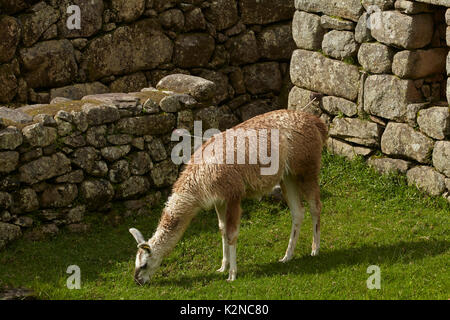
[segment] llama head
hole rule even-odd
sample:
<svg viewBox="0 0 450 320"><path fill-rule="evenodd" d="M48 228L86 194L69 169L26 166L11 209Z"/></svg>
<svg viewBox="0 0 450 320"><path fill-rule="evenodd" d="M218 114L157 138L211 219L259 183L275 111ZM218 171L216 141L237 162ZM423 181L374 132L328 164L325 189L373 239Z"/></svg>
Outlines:
<svg viewBox="0 0 450 320"><path fill-rule="evenodd" d="M152 252L152 249L149 243L144 238L142 234L139 230L133 228L128 230L133 236L137 242L138 251L136 256L135 267L134 279L138 285L143 285L148 283L150 279L159 267L159 263L157 259Z"/></svg>

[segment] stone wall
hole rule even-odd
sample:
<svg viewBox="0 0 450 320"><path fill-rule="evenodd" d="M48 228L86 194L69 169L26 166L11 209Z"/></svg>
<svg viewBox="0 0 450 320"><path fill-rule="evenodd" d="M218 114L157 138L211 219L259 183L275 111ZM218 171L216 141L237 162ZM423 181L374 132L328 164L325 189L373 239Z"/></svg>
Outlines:
<svg viewBox="0 0 450 320"><path fill-rule="evenodd" d="M167 74L182 73L195 75L214 81L217 85L217 94L214 100L215 105L228 105L243 120L272 109L285 107L290 86L289 75L289 61L295 46L291 32L291 22L295 4L289 0L74 0L0 0L0 28L2 32L0 44L0 104L48 103L55 97L79 99L85 95L112 92L130 92L154 85ZM69 5L78 5L81 11L80 29L70 30L66 25L74 22L72 10L67 13Z"/></svg>
<svg viewBox="0 0 450 320"><path fill-rule="evenodd" d="M444 195L450 202L450 118L448 102L450 98L450 81L446 80L450 72L450 57L448 47L450 43L450 8L450 0L395 1L391 0L295 0L296 11L293 20L293 36L298 48L293 54L290 72L294 86L289 95L289 108L300 109L307 105L306 111L320 115L330 126L330 138L327 146L332 152L352 158L359 154L367 159L369 164L382 173L397 172L406 173L409 183L433 195Z"/></svg>
<svg viewBox="0 0 450 320"><path fill-rule="evenodd" d="M178 176L179 168L171 159L172 148L177 142L170 139L175 128L192 131L195 120L201 120L204 129L213 128L227 129L240 121L211 103L216 93L216 86L213 82L193 76L178 75L165 77L158 85L158 89L148 88L140 92L125 94L103 94L86 96L79 100L57 99L50 105L29 105L15 110L4 108L0 110L0 249L9 242L24 235L32 240L54 234L63 228L73 232L82 232L88 228L84 217L87 212L95 213L117 211L117 218L142 213L159 202L161 195L165 196Z"/></svg>

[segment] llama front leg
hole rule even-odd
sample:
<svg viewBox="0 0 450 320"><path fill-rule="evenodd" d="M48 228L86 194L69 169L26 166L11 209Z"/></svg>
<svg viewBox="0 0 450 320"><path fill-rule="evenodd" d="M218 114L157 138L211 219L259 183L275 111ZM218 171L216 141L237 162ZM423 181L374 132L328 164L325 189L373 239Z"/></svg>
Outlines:
<svg viewBox="0 0 450 320"><path fill-rule="evenodd" d="M293 177L288 177L281 183L283 194L287 202L291 212L292 220L292 224L290 237L288 247L286 251L285 256L279 261L285 263L291 260L294 254L295 249L299 236L301 225L303 221L304 217L305 210L301 202L300 193L297 182Z"/></svg>
<svg viewBox="0 0 450 320"><path fill-rule="evenodd" d="M229 247L229 257L230 265L229 276L227 281L232 281L236 280L237 272L237 261L236 248L239 231L241 215L240 198L239 200L229 201L228 203L226 217L226 231L227 239Z"/></svg>
<svg viewBox="0 0 450 320"><path fill-rule="evenodd" d="M221 233L222 239L223 256L221 268L218 269L217 272L224 273L228 267L229 263L230 248L229 247L227 238L226 233L226 204L224 203L220 203L215 206L216 212L218 217L219 225L219 229Z"/></svg>

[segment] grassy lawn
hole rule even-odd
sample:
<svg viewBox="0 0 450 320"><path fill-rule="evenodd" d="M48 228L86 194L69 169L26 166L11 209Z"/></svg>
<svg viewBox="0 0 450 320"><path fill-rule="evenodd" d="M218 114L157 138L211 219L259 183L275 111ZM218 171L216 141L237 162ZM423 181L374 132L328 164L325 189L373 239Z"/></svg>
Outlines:
<svg viewBox="0 0 450 320"><path fill-rule="evenodd" d="M139 288L132 280L136 243L128 231L128 227L138 227L148 238L153 233L161 210L155 210L146 217L130 218L119 226L97 223L93 225L89 233L81 235L62 233L55 238L43 242L17 241L0 253L0 286L25 287L31 288L43 299L450 299L450 206L444 199L427 197L412 187L407 186L403 177L378 175L366 166L361 159L350 162L325 153L321 178L323 209L321 224L322 235L321 250L318 257L310 257L312 233L309 211L305 219L294 259L285 265L277 261L283 256L288 242L291 225L290 213L285 205L267 200L260 202L245 202L238 248L238 279L233 283L226 283L227 276L214 272L221 264L221 240L214 212L204 212L198 215L172 254L167 258L149 286ZM66 289L67 269L71 264L81 267L82 288L77 290ZM372 264L381 268L381 290L367 290L367 269Z"/></svg>

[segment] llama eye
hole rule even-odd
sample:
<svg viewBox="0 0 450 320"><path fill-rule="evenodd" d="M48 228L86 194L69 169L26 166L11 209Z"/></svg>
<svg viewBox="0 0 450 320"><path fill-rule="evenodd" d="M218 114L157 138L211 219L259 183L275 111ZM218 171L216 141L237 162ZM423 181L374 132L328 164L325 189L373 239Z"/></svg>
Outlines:
<svg viewBox="0 0 450 320"><path fill-rule="evenodd" d="M145 269L147 266L147 262L145 263L141 266L141 269Z"/></svg>

